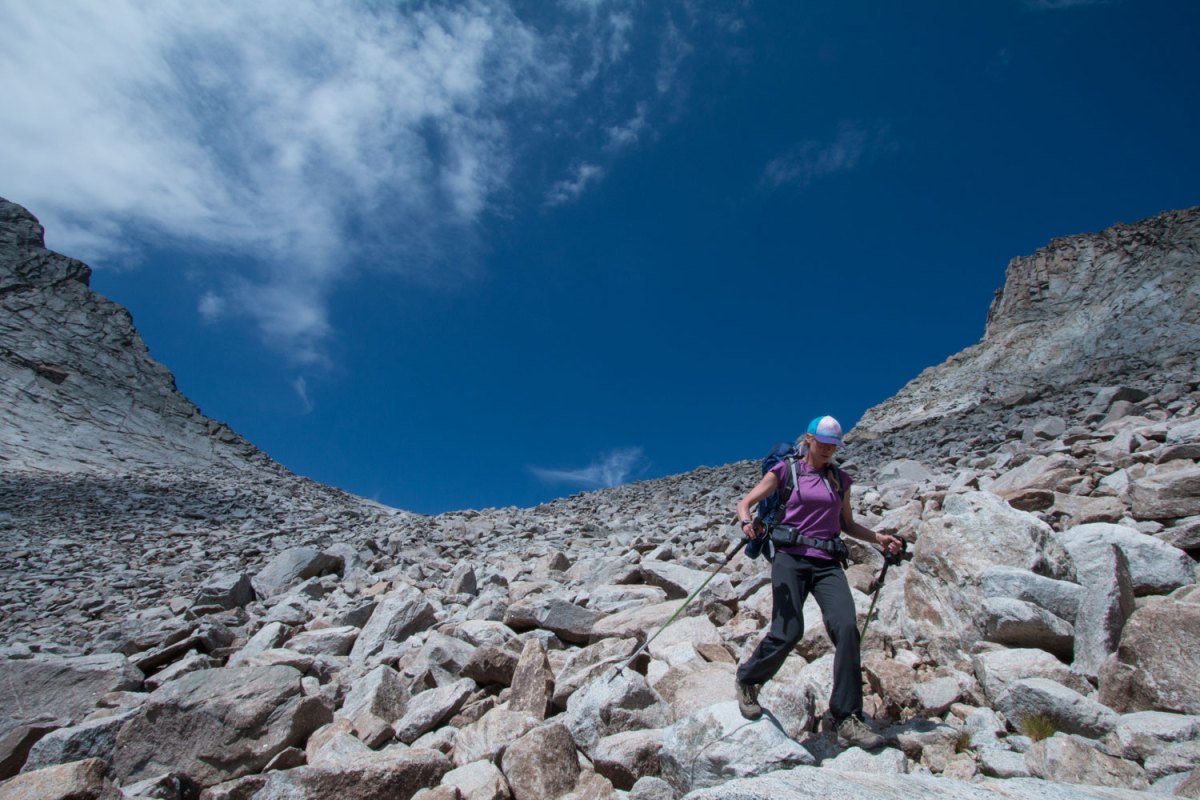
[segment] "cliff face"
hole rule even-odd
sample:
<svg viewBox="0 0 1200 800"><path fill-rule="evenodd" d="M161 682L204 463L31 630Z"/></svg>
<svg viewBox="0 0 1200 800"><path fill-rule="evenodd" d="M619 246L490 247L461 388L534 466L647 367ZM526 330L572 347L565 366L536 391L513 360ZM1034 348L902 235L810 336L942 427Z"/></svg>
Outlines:
<svg viewBox="0 0 1200 800"><path fill-rule="evenodd" d="M270 463L267 457L223 424L207 418L176 388L171 371L152 359L127 310L89 290L90 270L85 264L45 249L43 228L27 210L0 197L0 405L5 415L0 431L0 468L72 472L168 466L195 467L222 465L242 468Z"/></svg>
<svg viewBox="0 0 1200 800"><path fill-rule="evenodd" d="M1184 366L1194 373L1200 349L1200 207L1165 213L1130 225L1117 225L1102 232L1058 239L1030 256L1015 258L1008 266L1005 284L989 310L985 336L979 343L922 372L893 397L868 411L853 431L858 442L980 408L1014 408L1053 392L1062 392L1083 383L1123 382Z"/></svg>

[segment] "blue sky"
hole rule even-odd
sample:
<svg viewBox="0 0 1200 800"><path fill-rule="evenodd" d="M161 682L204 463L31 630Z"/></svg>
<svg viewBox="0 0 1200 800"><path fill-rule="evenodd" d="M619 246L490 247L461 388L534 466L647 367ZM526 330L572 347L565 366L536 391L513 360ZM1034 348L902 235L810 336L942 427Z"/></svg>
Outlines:
<svg viewBox="0 0 1200 800"><path fill-rule="evenodd" d="M46 224L48 245L94 266L93 288L129 308L153 355L172 369L186 395L298 473L392 505L423 512L535 503L585 489L758 457L820 413L851 423L926 367L977 341L1008 260L1065 236L1200 203L1199 3L1065 0L962 2L635 2L628 0L313 3L0 2L0 194L28 207Z"/></svg>

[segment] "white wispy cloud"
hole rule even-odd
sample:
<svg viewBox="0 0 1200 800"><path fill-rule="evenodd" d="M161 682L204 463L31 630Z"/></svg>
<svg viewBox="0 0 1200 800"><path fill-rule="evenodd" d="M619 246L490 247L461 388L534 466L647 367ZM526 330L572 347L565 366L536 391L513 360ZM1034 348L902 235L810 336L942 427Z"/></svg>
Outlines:
<svg viewBox="0 0 1200 800"><path fill-rule="evenodd" d="M642 102L637 105L636 111L633 117L622 123L608 127L607 131L608 139L608 149L614 150L635 145L639 142L639 138L645 133L648 123L647 117L648 103Z"/></svg>
<svg viewBox="0 0 1200 800"><path fill-rule="evenodd" d="M767 163L761 181L770 186L792 185L803 189L821 178L842 172L852 171L871 158L896 148L886 126L868 126L844 121L831 141L806 140L796 143L785 153Z"/></svg>
<svg viewBox="0 0 1200 800"><path fill-rule="evenodd" d="M211 291L206 291L200 298L198 304L198 310L202 318L207 322L212 323L218 321L226 312L226 302L222 297Z"/></svg>
<svg viewBox="0 0 1200 800"><path fill-rule="evenodd" d="M311 413L314 408L314 405L309 396L307 386L307 381L303 376L299 376L292 381L292 387L301 401L303 409L305 414Z"/></svg>
<svg viewBox="0 0 1200 800"><path fill-rule="evenodd" d="M612 451L603 455L591 464L580 469L551 469L535 467L529 469L540 480L547 483L565 484L588 488L608 488L626 483L635 472L645 466L645 457L642 448L630 447Z"/></svg>
<svg viewBox="0 0 1200 800"><path fill-rule="evenodd" d="M562 112L589 92L612 97L618 66L629 59L637 26L648 24L651 12L631 0L571 3L539 9L534 21L516 14L508 0L383 5L339 0L186 3L180 0L61 1L52 4L0 4L0 124L2 192L43 219L51 246L102 266L136 261L141 241L164 241L239 256L237 270L210 276L197 308L206 319L231 313L251 317L265 341L301 362L317 361L332 328L326 303L334 285L361 262L362 250L386 255L386 267L420 277L470 269L471 258L462 256L488 212L506 203L520 159L541 153L536 135L562 137ZM588 131L624 127L634 139L650 113L636 96L623 99L573 123ZM572 170L549 191L535 188L533 194L566 203L604 175L584 152L566 156ZM671 52L684 48L684 32L675 29Z"/></svg>
<svg viewBox="0 0 1200 800"><path fill-rule="evenodd" d="M590 185L603 179L605 172L603 168L595 164L583 163L575 166L570 176L554 184L547 193L545 202L546 206L557 206L572 202L580 196Z"/></svg>

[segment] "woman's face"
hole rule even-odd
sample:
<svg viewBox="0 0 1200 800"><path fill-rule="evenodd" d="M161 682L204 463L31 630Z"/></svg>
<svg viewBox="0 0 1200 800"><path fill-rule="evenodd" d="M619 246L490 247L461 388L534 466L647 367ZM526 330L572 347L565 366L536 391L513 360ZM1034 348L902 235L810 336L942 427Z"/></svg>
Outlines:
<svg viewBox="0 0 1200 800"><path fill-rule="evenodd" d="M808 438L809 451L812 465L820 467L827 465L835 456L837 449L836 445L823 443L818 441L810 434L805 434Z"/></svg>

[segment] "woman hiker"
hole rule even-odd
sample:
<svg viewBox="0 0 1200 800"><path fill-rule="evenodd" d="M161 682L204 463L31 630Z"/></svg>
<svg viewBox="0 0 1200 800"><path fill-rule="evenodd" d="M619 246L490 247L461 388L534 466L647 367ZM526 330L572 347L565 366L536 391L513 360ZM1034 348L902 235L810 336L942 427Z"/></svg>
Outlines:
<svg viewBox="0 0 1200 800"><path fill-rule="evenodd" d="M765 534L761 521L756 522L749 511L753 505L773 495L781 486L793 490L783 501L782 514L771 534L776 550L772 568L773 609L770 630L752 654L737 670L736 685L740 711L748 719L758 719L763 714L757 698L760 686L774 676L804 632L802 609L808 594L813 593L835 649L833 688L829 704L840 744L872 749L885 742L862 722L863 708L859 638L853 601L843 567L845 548L838 535L843 531L860 540L875 543L893 554L903 546L897 537L877 533L854 521L850 500L851 477L832 463L842 442L842 427L832 416L814 418L799 443L798 456L778 462L736 506L743 532L753 539Z"/></svg>

